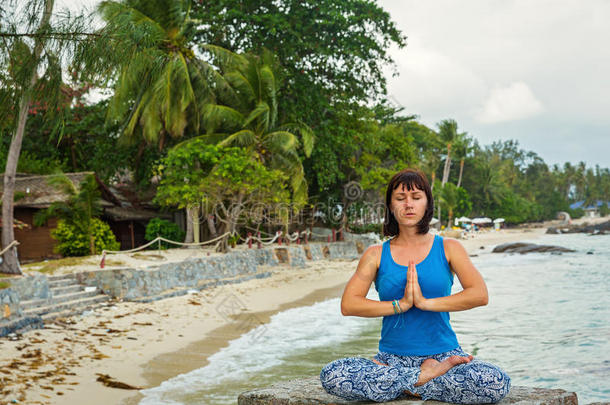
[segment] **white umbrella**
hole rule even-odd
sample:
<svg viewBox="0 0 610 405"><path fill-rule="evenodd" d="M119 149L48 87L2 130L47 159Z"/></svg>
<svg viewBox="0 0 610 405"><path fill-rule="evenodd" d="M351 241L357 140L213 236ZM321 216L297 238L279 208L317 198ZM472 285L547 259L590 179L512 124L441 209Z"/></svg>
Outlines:
<svg viewBox="0 0 610 405"><path fill-rule="evenodd" d="M463 217L457 218L458 223L459 222L463 222L466 223L472 222L472 219L468 218L469 217L461 216Z"/></svg>
<svg viewBox="0 0 610 405"><path fill-rule="evenodd" d="M505 219L503 218L496 218L498 219L494 219L493 222L494 223L500 223L505 222Z"/></svg>
<svg viewBox="0 0 610 405"><path fill-rule="evenodd" d="M486 218L488 217L483 218L479 217L480 218L474 218L472 221L472 223L477 224L481 224L490 223L492 222L491 218Z"/></svg>

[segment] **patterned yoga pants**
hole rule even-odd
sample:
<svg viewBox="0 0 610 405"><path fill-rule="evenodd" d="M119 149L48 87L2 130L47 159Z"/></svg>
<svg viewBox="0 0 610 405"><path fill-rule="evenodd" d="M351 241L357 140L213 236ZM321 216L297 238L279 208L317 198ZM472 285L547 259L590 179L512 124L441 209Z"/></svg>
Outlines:
<svg viewBox="0 0 610 405"><path fill-rule="evenodd" d="M345 358L333 361L323 368L320 375L322 385L328 393L350 400L371 400L377 402L389 401L405 395L405 390L418 395L424 400L433 400L461 404L478 404L498 402L506 396L510 389L510 377L495 365L475 359L470 362L453 367L446 373L416 388L414 384L418 381L422 362L430 357L440 362L453 355L468 356L460 347L447 352L428 356L403 356L380 352L375 356L376 360L388 366L379 365L368 359L362 358Z"/></svg>

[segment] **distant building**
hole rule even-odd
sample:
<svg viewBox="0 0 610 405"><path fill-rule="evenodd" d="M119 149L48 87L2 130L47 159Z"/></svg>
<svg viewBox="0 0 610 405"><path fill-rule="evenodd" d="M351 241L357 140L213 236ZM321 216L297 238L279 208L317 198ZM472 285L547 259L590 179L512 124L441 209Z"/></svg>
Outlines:
<svg viewBox="0 0 610 405"><path fill-rule="evenodd" d="M602 205L606 204L606 206L610 208L610 202L605 202L598 200L590 205L585 205L585 199L574 203L570 205L570 209L583 209L586 217L600 217L600 209Z"/></svg>

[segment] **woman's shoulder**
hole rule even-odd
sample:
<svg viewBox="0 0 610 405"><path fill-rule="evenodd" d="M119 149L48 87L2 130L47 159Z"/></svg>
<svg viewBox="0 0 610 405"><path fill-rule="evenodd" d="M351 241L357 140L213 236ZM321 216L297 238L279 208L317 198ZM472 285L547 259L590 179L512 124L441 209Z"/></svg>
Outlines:
<svg viewBox="0 0 610 405"><path fill-rule="evenodd" d="M364 252L362 256L361 260L372 261L376 263L378 265L375 267L379 267L383 249L383 243L378 243L380 244L375 244L368 247Z"/></svg>

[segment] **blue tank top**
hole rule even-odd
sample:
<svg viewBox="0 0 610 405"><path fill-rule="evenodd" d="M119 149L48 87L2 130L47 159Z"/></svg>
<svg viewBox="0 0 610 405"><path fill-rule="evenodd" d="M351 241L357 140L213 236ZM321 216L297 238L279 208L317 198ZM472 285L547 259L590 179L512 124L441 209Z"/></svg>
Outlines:
<svg viewBox="0 0 610 405"><path fill-rule="evenodd" d="M459 346L455 333L450 324L450 317L448 312L440 312L424 311L412 306L406 313L383 317L379 351L406 356L413 355L430 355L444 352L455 349ZM432 247L429 253L423 261L416 265L420 287L425 298L436 298L450 295L453 282L453 276L444 252L443 238L435 234ZM400 265L393 260L390 249L390 240L382 243L382 254L380 264L375 281L375 286L381 301L390 301L403 298L406 284L408 266Z"/></svg>

